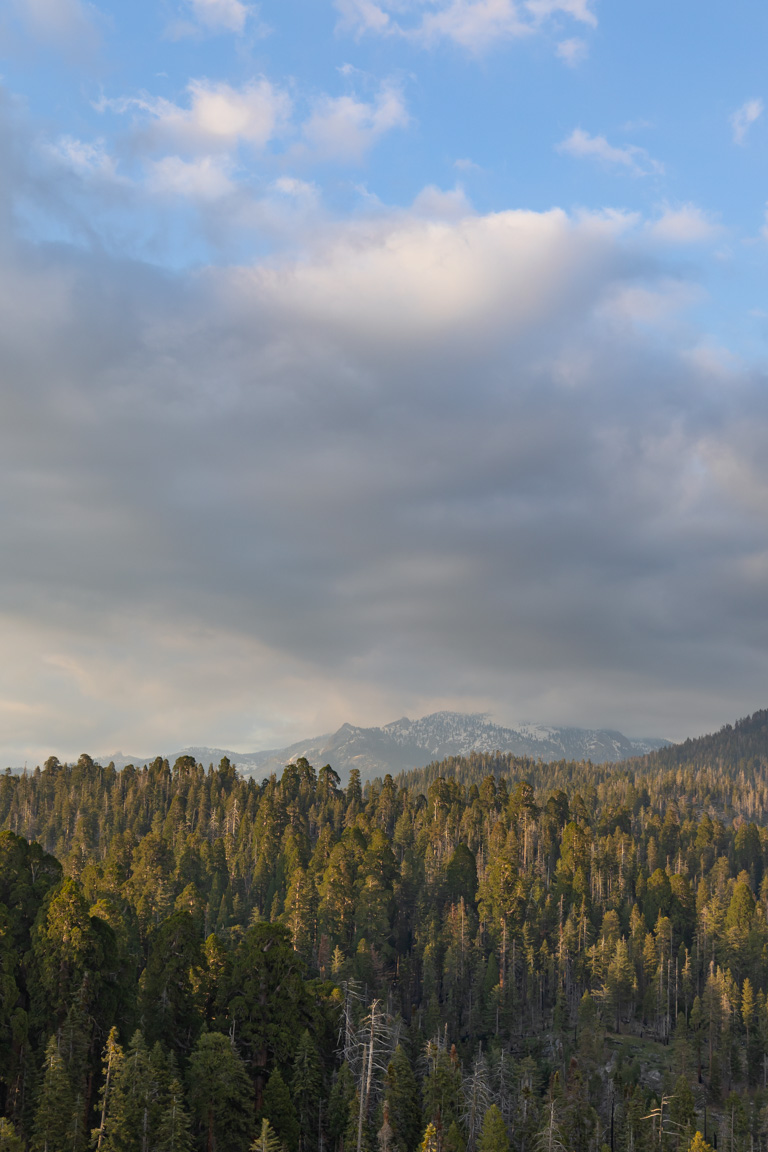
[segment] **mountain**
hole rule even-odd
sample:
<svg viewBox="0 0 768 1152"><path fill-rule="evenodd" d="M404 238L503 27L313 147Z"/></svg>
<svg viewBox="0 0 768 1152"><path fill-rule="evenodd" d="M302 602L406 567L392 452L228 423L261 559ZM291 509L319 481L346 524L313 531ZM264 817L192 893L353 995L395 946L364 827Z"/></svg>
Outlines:
<svg viewBox="0 0 768 1152"><path fill-rule="evenodd" d="M287 763L304 755L316 768L329 762L345 780L351 767L358 768L363 779L417 768L446 757L467 755L471 752L505 752L547 761L562 760L590 760L594 763L612 762L645 755L666 746L668 741L656 739L632 740L616 731L549 726L522 723L513 728L505 728L490 722L484 715L443 711L415 720L403 718L381 727L366 728L344 723L336 732L301 741L282 749L239 754L221 748L189 747L167 758L172 762L178 755L187 754L204 764L217 763L226 755L245 775L258 776L280 771ZM118 768L129 762L136 764L146 763L142 757L131 760L119 753L111 757Z"/></svg>
<svg viewBox="0 0 768 1152"><path fill-rule="evenodd" d="M641 767L653 771L666 771L681 769L697 772L708 769L714 769L732 775L739 775L744 779L754 779L757 772L764 773L768 766L768 710L760 710L731 724L727 724L714 733L686 740L677 744L666 744L644 756Z"/></svg>
<svg viewBox="0 0 768 1152"><path fill-rule="evenodd" d="M333 734L298 743L280 751L259 754L258 768L265 771L278 770L287 762L303 755L317 766L329 762L344 776L353 767L358 768L364 780L387 773L395 774L453 755L466 755L473 751L488 752L501 751L548 761L563 759L574 760L590 759L596 763L621 760L646 754L665 745L666 741L656 739L632 740L615 731L521 724L514 728L505 728L490 722L483 714L466 714L448 711L435 713L417 720L403 718L381 727L364 728L345 724ZM238 765L245 768L244 760L239 756Z"/></svg>

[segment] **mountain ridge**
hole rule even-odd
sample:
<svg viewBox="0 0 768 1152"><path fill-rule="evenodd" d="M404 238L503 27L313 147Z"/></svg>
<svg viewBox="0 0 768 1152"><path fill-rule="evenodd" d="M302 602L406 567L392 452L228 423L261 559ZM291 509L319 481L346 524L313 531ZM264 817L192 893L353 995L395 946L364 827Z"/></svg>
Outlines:
<svg viewBox="0 0 768 1152"><path fill-rule="evenodd" d="M522 722L514 727L504 727L488 720L487 714L438 711L413 721L406 716L382 726L362 727L347 722L334 732L299 741L280 749L270 749L249 753L236 753L226 749L201 746L188 746L168 759L190 754L201 763L215 763L225 756L244 774L250 776L280 772L285 764L304 756L317 767L328 762L344 778L353 767L359 770L364 780L411 770L452 755L462 756L474 752L508 752L518 756L544 760L591 760L595 763L615 762L646 755L670 744L659 738L631 739L613 729L587 729ZM152 758L127 758L118 753L110 757L118 768L128 763L141 764Z"/></svg>

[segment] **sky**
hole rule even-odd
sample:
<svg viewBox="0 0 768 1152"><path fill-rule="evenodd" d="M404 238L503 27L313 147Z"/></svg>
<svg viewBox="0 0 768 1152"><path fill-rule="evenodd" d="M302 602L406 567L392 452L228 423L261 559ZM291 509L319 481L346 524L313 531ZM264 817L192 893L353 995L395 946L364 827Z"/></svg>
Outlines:
<svg viewBox="0 0 768 1152"><path fill-rule="evenodd" d="M371 725L446 708L489 713L500 724L524 719L677 739L711 730L768 704L768 110L768 5L744 0L321 0L0 0L0 758L13 765L118 750L144 756L199 744L243 751L282 746L348 722Z"/></svg>

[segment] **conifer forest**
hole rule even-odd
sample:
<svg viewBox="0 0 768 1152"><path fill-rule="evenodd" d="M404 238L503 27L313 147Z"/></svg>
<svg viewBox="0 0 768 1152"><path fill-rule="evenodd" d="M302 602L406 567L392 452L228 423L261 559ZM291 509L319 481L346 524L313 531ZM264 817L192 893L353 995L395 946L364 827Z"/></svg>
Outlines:
<svg viewBox="0 0 768 1152"><path fill-rule="evenodd" d="M606 1152L768 1151L768 711L707 736L618 765L532 762L505 755L473 754L363 785L354 770L345 788L333 768L298 761L261 783L242 777L228 761L207 767L188 757L118 771L85 756L0 780L0 1152Z"/></svg>

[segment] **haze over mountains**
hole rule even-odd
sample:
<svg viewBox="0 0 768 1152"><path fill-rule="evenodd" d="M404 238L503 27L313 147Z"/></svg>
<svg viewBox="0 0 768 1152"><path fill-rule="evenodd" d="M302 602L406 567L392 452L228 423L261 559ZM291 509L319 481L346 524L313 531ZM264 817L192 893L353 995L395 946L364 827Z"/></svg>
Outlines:
<svg viewBox="0 0 768 1152"><path fill-rule="evenodd" d="M618 731L521 723L510 729L490 722L485 715L442 711L414 720L405 717L381 727L361 727L346 723L335 732L297 742L285 748L238 754L226 749L195 746L186 748L168 758L172 761L182 753L191 754L201 763L217 763L225 755L246 775L263 775L281 771L286 763L304 756L317 767L329 762L344 779L351 768L358 768L363 779L417 768L448 756L497 751L544 760L590 760L595 763L617 761L644 754L667 745L668 741L656 738L630 739ZM130 758L118 753L110 757L118 768L129 762L136 764L148 762L142 758Z"/></svg>

